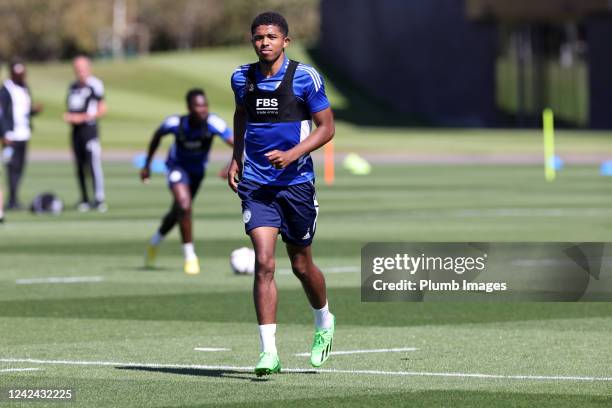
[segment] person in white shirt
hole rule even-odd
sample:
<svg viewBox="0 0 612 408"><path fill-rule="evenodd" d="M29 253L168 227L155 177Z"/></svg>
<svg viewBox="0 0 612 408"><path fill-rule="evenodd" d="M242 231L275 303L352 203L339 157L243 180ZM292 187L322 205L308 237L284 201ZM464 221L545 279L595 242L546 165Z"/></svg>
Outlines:
<svg viewBox="0 0 612 408"><path fill-rule="evenodd" d="M0 180L0 224L4 224L4 203L3 186ZM0 151L1 151L4 141L3 143L4 140L2 132L0 132ZM0 119L2 116L2 112L0 108Z"/></svg>
<svg viewBox="0 0 612 408"><path fill-rule="evenodd" d="M4 202L3 185L0 180L0 224L4 224ZM0 153L2 152L2 148L4 145L4 135L1 127L2 125L2 116L3 112L0 106Z"/></svg>
<svg viewBox="0 0 612 408"><path fill-rule="evenodd" d="M2 154L3 160L6 166L8 186L8 201L7 210L18 209L22 208L18 198L18 191L27 160L27 146L32 134L31 117L43 110L40 104L33 106L29 89L26 83L26 71L25 64L20 61L13 61L9 65L10 78L4 81L3 85L0 89L0 108L2 112L0 126L4 148Z"/></svg>

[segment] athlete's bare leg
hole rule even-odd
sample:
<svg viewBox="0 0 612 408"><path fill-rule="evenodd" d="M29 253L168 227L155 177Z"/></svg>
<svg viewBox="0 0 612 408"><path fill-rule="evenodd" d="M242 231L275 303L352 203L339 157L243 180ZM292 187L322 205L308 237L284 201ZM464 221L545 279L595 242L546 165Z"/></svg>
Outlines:
<svg viewBox="0 0 612 408"><path fill-rule="evenodd" d="M278 228L272 227L258 227L249 232L256 256L253 294L257 318L259 325L271 324L276 323L277 293L277 287L274 279L275 265L275 248L278 232Z"/></svg>
<svg viewBox="0 0 612 408"><path fill-rule="evenodd" d="M320 309L324 307L327 301L326 289L326 285L324 276L318 267L313 263L311 245L306 247L287 244L286 246L293 272L300 281L311 305L315 309Z"/></svg>
<svg viewBox="0 0 612 408"><path fill-rule="evenodd" d="M190 190L188 185L179 183L172 186L172 192L174 196L176 205L178 212L177 216L183 243L188 243L193 242L192 231L192 200Z"/></svg>
<svg viewBox="0 0 612 408"><path fill-rule="evenodd" d="M187 243L192 242L192 201L190 189L186 184L179 183L173 185L171 189L174 200L171 209L163 218L159 231L161 235L165 236L174 226L178 221L180 229L183 243Z"/></svg>

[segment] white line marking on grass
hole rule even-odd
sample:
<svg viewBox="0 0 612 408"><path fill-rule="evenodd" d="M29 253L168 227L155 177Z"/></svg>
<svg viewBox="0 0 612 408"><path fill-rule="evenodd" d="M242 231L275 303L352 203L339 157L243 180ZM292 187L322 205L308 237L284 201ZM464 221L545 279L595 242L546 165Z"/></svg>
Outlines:
<svg viewBox="0 0 612 408"><path fill-rule="evenodd" d="M337 267L320 267L323 273L347 273L360 272L361 268L358 266L339 266ZM278 273L283 274L293 274L292 270L288 268L282 268L278 270Z"/></svg>
<svg viewBox="0 0 612 408"><path fill-rule="evenodd" d="M24 359L14 359L0 359L0 362L27 362L37 364L66 365L95 366L137 367L152 368L168 368L191 369L227 370L246 371L254 370L254 367L226 366L199 365L173 364L144 363L132 362L89 361L56 360Z"/></svg>
<svg viewBox="0 0 612 408"><path fill-rule="evenodd" d="M339 266L337 267L322 268L324 272L333 273L343 273L356 272L360 272L361 268L358 266Z"/></svg>
<svg viewBox="0 0 612 408"><path fill-rule="evenodd" d="M329 355L346 355L351 354L374 353L380 353L395 352L416 351L419 349L410 347L411 348L400 348L380 349L358 350L336 351L332 351ZM294 356L303 356L305 357L310 356L310 353L298 353Z"/></svg>
<svg viewBox="0 0 612 408"><path fill-rule="evenodd" d="M440 215L455 217L551 217L574 216L598 216L609 215L611 211L609 208L550 208L546 209L542 208L499 208L495 209L465 209L441 212ZM416 213L422 215L432 215L431 211L430 212Z"/></svg>
<svg viewBox="0 0 612 408"><path fill-rule="evenodd" d="M375 370L345 370L337 369L283 368L282 370L286 372L307 373L332 373L399 376L442 377L465 378L490 379L531 380L585 381L597 381L612 382L612 377L572 376L546 375L510 375L471 373L436 372L385 371ZM142 368L167 368L190 369L213 370L229 370L251 372L255 367L211 365L160 364L153 363L90 361L51 360L29 359L3 358L0 362L24 362L38 364L71 365L90 366L106 366Z"/></svg>
<svg viewBox="0 0 612 408"><path fill-rule="evenodd" d="M231 349L227 348L213 348L201 347L197 347L193 349L195 350L193 351L210 352L231 351Z"/></svg>
<svg viewBox="0 0 612 408"><path fill-rule="evenodd" d="M85 276L86 277L58 277L40 278L22 279L18 279L14 282L19 285L41 284L52 283L50 284L73 283L84 283L101 282L105 279L100 276L93 276L89 277Z"/></svg>
<svg viewBox="0 0 612 408"><path fill-rule="evenodd" d="M7 369L0 369L0 373L16 372L31 371L38 371L43 370L40 368L11 368Z"/></svg>
<svg viewBox="0 0 612 408"><path fill-rule="evenodd" d="M321 369L319 370L310 370L327 373L347 373L360 374L383 375L406 376L441 377L479 378L482 379L501 379L524 380L551 380L574 381L612 381L612 377L568 376L530 375L505 375L491 374L469 373L455 373L433 372L417 372L366 370L349 370L327 369Z"/></svg>
<svg viewBox="0 0 612 408"><path fill-rule="evenodd" d="M576 263L569 259L565 260L559 259L516 259L510 262L514 266L531 268L529 267L558 266L572 266Z"/></svg>
<svg viewBox="0 0 612 408"><path fill-rule="evenodd" d="M542 258L530 259L519 259L521 258L510 261L512 265L522 267L531 267L554 266L572 266L576 265L575 262L569 259ZM612 257L601 257L602 265L608 265L612 264Z"/></svg>

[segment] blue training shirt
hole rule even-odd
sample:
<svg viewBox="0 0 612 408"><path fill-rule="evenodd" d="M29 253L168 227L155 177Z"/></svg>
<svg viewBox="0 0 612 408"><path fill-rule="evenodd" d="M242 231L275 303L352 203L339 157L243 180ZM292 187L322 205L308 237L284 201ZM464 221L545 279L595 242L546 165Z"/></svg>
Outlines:
<svg viewBox="0 0 612 408"><path fill-rule="evenodd" d="M189 124L188 116L173 115L166 118L157 131L164 135L169 134L174 134L175 140L168 152L166 164L168 168L175 166L181 166L185 171L200 173L204 171L206 167L213 136L217 135L226 141L230 139L232 135L232 131L227 125L225 121L215 114L210 113L207 120L200 128L191 128ZM197 141L202 139L202 135L206 134L202 149L196 149L192 150L179 142L179 125L181 125L187 146L191 140L191 142Z"/></svg>
<svg viewBox="0 0 612 408"><path fill-rule="evenodd" d="M312 160L309 154L303 156L284 169L275 169L265 157L265 153L274 150L287 151L309 136L312 131L312 124L310 120L304 120L295 122L253 123L247 121L245 137L245 149L243 177L261 184L272 185L291 185L307 182L314 179L314 170ZM305 103L312 114L330 107L325 91L323 79L313 67L300 63L296 70L293 82L293 91L296 97ZM245 88L249 64L238 67L231 76L231 84L237 105L244 105L246 92ZM270 78L263 78L258 66L255 75L257 88L262 91L274 91L280 85L290 60L286 58L280 70Z"/></svg>

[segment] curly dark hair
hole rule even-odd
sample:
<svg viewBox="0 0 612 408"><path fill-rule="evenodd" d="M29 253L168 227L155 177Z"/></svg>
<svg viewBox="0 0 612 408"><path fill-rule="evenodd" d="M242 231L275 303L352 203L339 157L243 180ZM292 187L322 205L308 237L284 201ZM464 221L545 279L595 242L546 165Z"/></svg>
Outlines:
<svg viewBox="0 0 612 408"><path fill-rule="evenodd" d="M253 21L251 27L251 34L254 34L256 28L261 25L273 25L277 26L285 37L288 35L289 30L287 22L285 18L280 14L276 12L265 12L256 16Z"/></svg>
<svg viewBox="0 0 612 408"><path fill-rule="evenodd" d="M194 97L200 95L206 98L206 96L204 90L200 88L194 88L192 89L191 89L187 92L185 97L187 105L191 105L191 103Z"/></svg>

